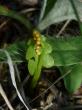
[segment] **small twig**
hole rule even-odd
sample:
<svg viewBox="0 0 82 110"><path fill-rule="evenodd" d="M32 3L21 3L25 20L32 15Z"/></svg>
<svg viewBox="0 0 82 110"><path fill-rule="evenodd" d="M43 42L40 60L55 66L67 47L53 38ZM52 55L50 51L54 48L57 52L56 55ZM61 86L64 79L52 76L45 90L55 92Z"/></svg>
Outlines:
<svg viewBox="0 0 82 110"><path fill-rule="evenodd" d="M8 22L10 20L8 20L4 21L0 26L0 29L4 27Z"/></svg>
<svg viewBox="0 0 82 110"><path fill-rule="evenodd" d="M57 39L59 37L68 25L69 24L71 20L67 20L59 32L56 37Z"/></svg>
<svg viewBox="0 0 82 110"><path fill-rule="evenodd" d="M77 96L74 95L72 96L73 98L82 99L82 95L75 95Z"/></svg>
<svg viewBox="0 0 82 110"><path fill-rule="evenodd" d="M0 85L0 93L1 95L4 99L6 103L10 110L14 110L14 109L8 99L4 90L3 89L1 83Z"/></svg>
<svg viewBox="0 0 82 110"><path fill-rule="evenodd" d="M38 10L35 8L31 8L29 9L25 9L19 12L21 14L27 13L33 11Z"/></svg>

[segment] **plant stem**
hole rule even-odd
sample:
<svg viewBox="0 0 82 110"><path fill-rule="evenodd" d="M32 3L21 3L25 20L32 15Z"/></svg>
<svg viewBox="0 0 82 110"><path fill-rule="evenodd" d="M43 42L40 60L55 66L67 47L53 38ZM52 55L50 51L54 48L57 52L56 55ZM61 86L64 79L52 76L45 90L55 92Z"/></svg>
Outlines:
<svg viewBox="0 0 82 110"><path fill-rule="evenodd" d="M43 62L42 64L43 57L43 53L40 57L39 55L37 68L36 70L33 78L31 83L31 87L34 88L35 88L36 85L41 73L42 66Z"/></svg>

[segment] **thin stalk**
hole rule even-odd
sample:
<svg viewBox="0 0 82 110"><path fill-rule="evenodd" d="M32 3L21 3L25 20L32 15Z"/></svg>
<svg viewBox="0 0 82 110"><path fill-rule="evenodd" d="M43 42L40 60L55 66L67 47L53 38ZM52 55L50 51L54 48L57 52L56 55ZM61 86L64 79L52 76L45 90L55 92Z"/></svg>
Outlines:
<svg viewBox="0 0 82 110"><path fill-rule="evenodd" d="M6 95L4 90L3 89L2 85L0 83L0 93L1 95L4 99L6 103L10 110L14 110L14 109L8 99Z"/></svg>

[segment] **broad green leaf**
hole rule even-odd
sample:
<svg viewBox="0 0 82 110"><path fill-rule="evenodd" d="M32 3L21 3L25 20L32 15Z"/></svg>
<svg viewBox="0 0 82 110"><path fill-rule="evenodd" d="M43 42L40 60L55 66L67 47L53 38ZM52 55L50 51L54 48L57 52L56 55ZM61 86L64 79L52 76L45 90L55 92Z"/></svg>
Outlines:
<svg viewBox="0 0 82 110"><path fill-rule="evenodd" d="M23 24L24 24L25 27L30 30L32 29L32 26L30 22L22 16L17 13L17 12L10 10L7 8L1 5L0 6L0 14L1 16L5 16L10 17L19 21Z"/></svg>
<svg viewBox="0 0 82 110"><path fill-rule="evenodd" d="M65 66L77 64L82 62L82 49L81 51L75 50L77 51L70 51L72 50L68 51L70 50L64 51L56 51L54 50L51 54L52 58L53 56L54 61L54 65L52 66Z"/></svg>
<svg viewBox="0 0 82 110"><path fill-rule="evenodd" d="M64 38L65 39L60 39L52 38L48 37L50 38L47 38L47 43L49 43L51 45L52 49L52 51L50 55L53 57L54 61L54 65L52 66L64 66L76 64L82 62L82 38L81 37L71 38L66 39Z"/></svg>
<svg viewBox="0 0 82 110"><path fill-rule="evenodd" d="M35 48L33 44L30 44L32 45L28 46L26 54L26 59L28 60L35 57L36 56L35 49L33 48Z"/></svg>
<svg viewBox="0 0 82 110"><path fill-rule="evenodd" d="M37 67L37 61L33 60L35 59L30 59L28 62L28 68L30 75L32 75L33 76Z"/></svg>
<svg viewBox="0 0 82 110"><path fill-rule="evenodd" d="M50 56L52 55L46 54L45 53L43 60L42 59L43 63L43 67L48 68L52 67L54 65L54 61L53 57Z"/></svg>
<svg viewBox="0 0 82 110"><path fill-rule="evenodd" d="M82 82L82 64L77 64L79 65L74 65L67 67L63 67L61 75L62 74L63 75L69 71L70 70L71 70L69 74L65 77L64 78L64 83L67 90L71 93L75 92L80 86Z"/></svg>
<svg viewBox="0 0 82 110"><path fill-rule="evenodd" d="M46 37L47 41L45 41L51 45L53 50L58 50L56 51L65 50L67 51L68 50L82 50L82 37L79 36L75 37L70 37L66 39L67 38L55 38L55 35L53 38L49 37Z"/></svg>
<svg viewBox="0 0 82 110"><path fill-rule="evenodd" d="M38 26L38 29L42 31L43 30L45 29L52 24L61 22L69 19L70 20L74 19L75 21L76 19L76 15L75 17L74 11L72 7L72 5L71 5L69 0L57 0L56 4L55 2L54 5L52 4L51 10L46 14L46 16L45 15L45 11L43 17L44 15L45 16L44 19L42 19L42 22L41 20ZM74 2L76 6L78 13L80 17L81 20L82 18L82 2L79 0L74 0ZM46 7L43 8L49 7L49 4L46 4ZM56 1L54 0L52 1L54 2ZM47 3L48 0L45 2Z"/></svg>
<svg viewBox="0 0 82 110"><path fill-rule="evenodd" d="M41 41L46 41L46 37L43 35L41 35Z"/></svg>
<svg viewBox="0 0 82 110"><path fill-rule="evenodd" d="M44 46L43 47L46 54L48 54L52 52L52 48L50 44L46 42L44 42Z"/></svg>

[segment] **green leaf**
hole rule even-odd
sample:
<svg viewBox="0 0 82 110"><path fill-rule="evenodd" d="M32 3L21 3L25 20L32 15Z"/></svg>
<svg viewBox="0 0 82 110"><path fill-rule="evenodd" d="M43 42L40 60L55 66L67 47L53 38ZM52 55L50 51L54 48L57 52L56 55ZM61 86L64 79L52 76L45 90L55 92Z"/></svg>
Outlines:
<svg viewBox="0 0 82 110"><path fill-rule="evenodd" d="M82 50L82 37L78 36L75 37L71 36L70 36L66 39L65 37L61 38L55 38L55 36L51 37L53 38L49 37L46 37L47 41L46 42L50 44L53 50L59 50L57 51L62 50Z"/></svg>
<svg viewBox="0 0 82 110"><path fill-rule="evenodd" d="M45 54L43 60L43 67L48 68L52 67L54 65L54 61L53 56L52 58L49 54Z"/></svg>
<svg viewBox="0 0 82 110"><path fill-rule="evenodd" d="M71 65L75 64L80 63L82 62L82 38L80 37L72 38L64 39L66 38L60 39L52 38L48 37L46 42L50 44L52 48L53 51L52 51L50 55L53 57L54 61L54 66L64 66Z"/></svg>
<svg viewBox="0 0 82 110"><path fill-rule="evenodd" d="M42 31L43 30L45 29L52 24L61 22L69 19L72 20L72 19L77 20L76 16L75 15L74 11L71 5L69 0L57 0L57 2L52 4L52 7L50 7L52 9L45 15L46 10L45 12L47 6L48 8L49 6L48 1L48 0L46 1L46 5L44 7L45 9L41 11L45 11L40 13L43 13L42 17L43 15L44 19L41 20L38 26L38 29ZM74 2L76 6L80 19L82 18L82 2L79 0L74 0ZM55 2L55 0L54 0L50 2Z"/></svg>
<svg viewBox="0 0 82 110"><path fill-rule="evenodd" d="M65 66L77 64L82 62L82 51L76 51L78 50L74 51L70 51L66 50L68 51L53 51L51 54L52 58L53 56L54 62L54 66Z"/></svg>
<svg viewBox="0 0 82 110"><path fill-rule="evenodd" d="M37 61L36 61L32 59L31 58L28 62L28 68L30 75L32 75L33 76L37 67Z"/></svg>
<svg viewBox="0 0 82 110"><path fill-rule="evenodd" d="M28 60L36 56L35 49L34 50L34 45L30 44L32 45L29 45L28 49L27 47L26 58Z"/></svg>
<svg viewBox="0 0 82 110"><path fill-rule="evenodd" d="M75 65L67 67L63 67L62 72L61 74L64 75L66 73L70 70L71 70L69 74L65 77L64 76L64 81L66 89L71 93L75 92L80 86L82 81L82 64L77 64L79 65Z"/></svg>
<svg viewBox="0 0 82 110"><path fill-rule="evenodd" d="M46 55L47 54L48 54L52 52L52 48L50 44L46 42L44 42L44 46L43 47Z"/></svg>

